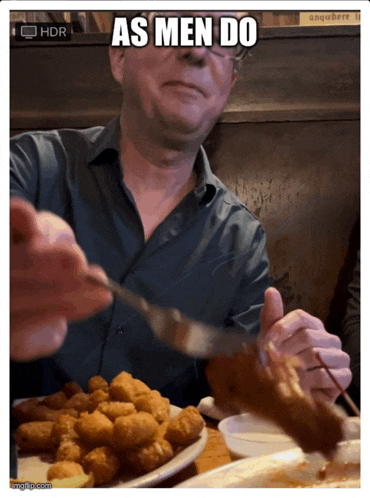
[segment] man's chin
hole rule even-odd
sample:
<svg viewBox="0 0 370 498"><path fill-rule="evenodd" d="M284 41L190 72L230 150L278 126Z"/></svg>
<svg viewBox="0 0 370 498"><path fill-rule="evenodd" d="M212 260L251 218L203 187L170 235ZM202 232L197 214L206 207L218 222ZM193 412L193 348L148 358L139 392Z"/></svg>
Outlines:
<svg viewBox="0 0 370 498"><path fill-rule="evenodd" d="M203 120L190 120L180 116L161 116L160 123L161 132L164 132L164 136L169 140L173 139L177 142L182 142L187 143L195 141L201 143L210 130L210 129ZM157 134L160 130L156 130Z"/></svg>

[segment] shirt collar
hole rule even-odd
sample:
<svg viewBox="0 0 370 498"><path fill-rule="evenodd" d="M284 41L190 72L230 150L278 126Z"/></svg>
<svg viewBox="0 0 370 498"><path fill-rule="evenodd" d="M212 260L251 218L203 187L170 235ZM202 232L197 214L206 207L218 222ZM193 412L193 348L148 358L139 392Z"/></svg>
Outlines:
<svg viewBox="0 0 370 498"><path fill-rule="evenodd" d="M120 149L120 118L118 117L112 120L96 137L92 142L91 154L89 164L92 165L102 165L113 162L119 157ZM203 204L209 202L214 197L216 190L216 179L211 170L207 156L203 146L201 146L195 160L194 169L197 176L197 181L194 193L199 203Z"/></svg>
<svg viewBox="0 0 370 498"><path fill-rule="evenodd" d="M104 128L101 131L92 142L91 154L89 164L92 165L103 165L108 161L119 157L120 147L120 130L119 117L114 119Z"/></svg>

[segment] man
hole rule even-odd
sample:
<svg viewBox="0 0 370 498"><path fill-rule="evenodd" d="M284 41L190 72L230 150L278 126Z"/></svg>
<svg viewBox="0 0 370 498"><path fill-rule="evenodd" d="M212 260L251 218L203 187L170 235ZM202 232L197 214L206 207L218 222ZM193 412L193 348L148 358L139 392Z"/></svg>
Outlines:
<svg viewBox="0 0 370 498"><path fill-rule="evenodd" d="M226 330L231 327L246 335L257 335L260 329L259 314L265 302L260 331L283 351L297 355L302 359L301 386L316 396L333 401L340 394L313 356L317 349L344 389L350 382L349 358L341 349L339 339L325 331L321 321L300 310L284 315L280 294L274 289L268 289L268 267L264 233L259 223L240 201L212 174L201 145L222 112L236 77L240 49L214 47L158 48L151 41L145 48L110 48L111 72L124 91L121 117L104 128L98 127L83 131L69 130L25 134L12 139L11 162L11 195L28 200L14 199L11 205L12 240L11 275L12 350L15 361L47 354L59 349L52 357L27 364L13 363L12 378L21 378L38 395L57 391L66 380L77 380L86 390L88 377L99 374L109 381L122 370L127 370L178 405L195 404L210 392L203 373L205 362L186 357L159 343L143 319L122 303L113 302L106 292L85 283L83 274L90 271L105 277L104 273L155 304L175 307L190 316ZM96 317L75 323L103 309ZM215 25L222 13L214 13Z"/></svg>

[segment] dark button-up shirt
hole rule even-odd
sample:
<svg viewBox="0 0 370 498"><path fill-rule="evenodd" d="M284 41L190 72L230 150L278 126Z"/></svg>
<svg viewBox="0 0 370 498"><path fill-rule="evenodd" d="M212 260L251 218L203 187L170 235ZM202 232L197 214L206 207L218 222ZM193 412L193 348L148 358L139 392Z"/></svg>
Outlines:
<svg viewBox="0 0 370 498"><path fill-rule="evenodd" d="M190 317L224 328L235 325L243 335L256 335L259 330L259 314L263 301L263 294L268 285L268 263L265 247L265 234L260 224L237 197L230 192L212 173L203 148L199 151L194 167L197 174L196 189L186 196L145 243L142 223L132 195L125 185L119 145L120 132L119 119L115 119L106 127L96 127L84 130L67 129L47 132L35 132L18 135L11 140L11 195L23 196L39 210L47 210L63 218L71 225L77 240L90 262L100 265L110 277L154 304L177 308ZM70 324L65 342L59 351L50 358L27 364L12 364L12 382L21 379L41 395L57 391L65 381L76 380L86 389L89 377L100 374L109 381L122 370L126 370L178 404L195 403L208 392L203 373L204 362L178 353L158 341L145 321L138 313L116 300L110 308L83 322Z"/></svg>

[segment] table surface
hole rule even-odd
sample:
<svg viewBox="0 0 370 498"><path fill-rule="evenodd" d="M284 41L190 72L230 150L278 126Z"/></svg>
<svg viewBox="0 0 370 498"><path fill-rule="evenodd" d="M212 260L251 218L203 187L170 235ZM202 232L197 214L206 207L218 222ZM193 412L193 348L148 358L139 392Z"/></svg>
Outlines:
<svg viewBox="0 0 370 498"><path fill-rule="evenodd" d="M226 446L222 435L217 428L218 422L207 418L206 421L206 426L208 434L208 440L205 448L203 451L195 461L181 471L157 485L154 487L161 488L171 488L195 476L209 471L216 468L227 464L233 461Z"/></svg>

